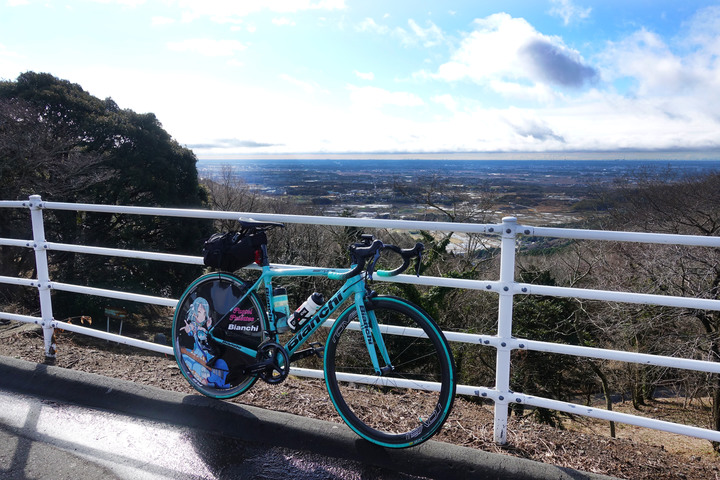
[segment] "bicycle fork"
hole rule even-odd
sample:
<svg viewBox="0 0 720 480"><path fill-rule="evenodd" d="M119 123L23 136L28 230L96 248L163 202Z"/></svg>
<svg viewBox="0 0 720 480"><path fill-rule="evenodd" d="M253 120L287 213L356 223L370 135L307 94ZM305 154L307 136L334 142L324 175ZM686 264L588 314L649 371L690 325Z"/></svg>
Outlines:
<svg viewBox="0 0 720 480"><path fill-rule="evenodd" d="M388 374L394 370L378 324L374 310L372 307L368 310L365 300L366 297L364 292L357 292L355 298L355 304L361 330L376 376L382 376ZM378 356L379 351L384 366L381 366Z"/></svg>

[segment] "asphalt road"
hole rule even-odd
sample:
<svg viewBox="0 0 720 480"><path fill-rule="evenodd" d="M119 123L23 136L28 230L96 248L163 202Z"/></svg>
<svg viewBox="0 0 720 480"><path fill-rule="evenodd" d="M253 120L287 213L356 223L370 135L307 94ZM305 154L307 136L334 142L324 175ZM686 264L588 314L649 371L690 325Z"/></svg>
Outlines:
<svg viewBox="0 0 720 480"><path fill-rule="evenodd" d="M0 393L0 403L3 407L0 416L0 479L120 479L135 480L256 479L318 479L417 478L354 461L331 458L306 451L251 443L209 432L61 402L52 401L15 393Z"/></svg>
<svg viewBox="0 0 720 480"><path fill-rule="evenodd" d="M42 479L130 479L135 480L176 479L389 479L433 478L593 480L608 478L530 461L431 441L417 447L398 451L379 447L360 439L345 426L211 399L196 395L187 395L109 378L0 356L0 478L9 480Z"/></svg>

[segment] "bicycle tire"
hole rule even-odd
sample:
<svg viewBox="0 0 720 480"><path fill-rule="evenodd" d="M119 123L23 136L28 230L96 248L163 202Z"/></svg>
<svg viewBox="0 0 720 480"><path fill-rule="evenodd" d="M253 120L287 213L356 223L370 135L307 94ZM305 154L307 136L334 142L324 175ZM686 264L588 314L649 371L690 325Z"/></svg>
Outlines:
<svg viewBox="0 0 720 480"><path fill-rule="evenodd" d="M355 323L357 319L356 305L352 305L343 312L331 328L326 345L324 373L329 396L340 416L357 434L373 443L390 448L405 448L420 444L434 435L442 426L452 409L456 388L454 360L450 347L442 332L428 314L418 307L400 298L383 296L364 302L369 315L373 312L379 326L394 369L389 375L376 376L362 333ZM386 326L400 327L396 333L411 333L416 336L409 337L384 331ZM421 382L430 382L436 391L429 391L421 389ZM347 375L367 375L362 384L357 377L348 377Z"/></svg>
<svg viewBox="0 0 720 480"><path fill-rule="evenodd" d="M244 374L244 367L255 362L255 358L244 354L233 348L211 340L207 330L213 327L212 335L225 341L256 349L265 339L266 315L254 291L238 306L248 287L246 282L228 273L218 272L199 277L186 290L179 301L174 314L172 335L175 358L181 372L190 385L205 396L222 399L234 397L248 390L257 381L257 376Z"/></svg>

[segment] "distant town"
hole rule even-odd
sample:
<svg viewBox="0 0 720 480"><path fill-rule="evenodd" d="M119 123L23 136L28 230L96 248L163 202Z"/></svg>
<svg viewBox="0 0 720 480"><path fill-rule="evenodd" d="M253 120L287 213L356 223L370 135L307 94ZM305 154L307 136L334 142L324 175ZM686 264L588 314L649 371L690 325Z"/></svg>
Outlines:
<svg viewBox="0 0 720 480"><path fill-rule="evenodd" d="M720 161L680 160L551 160L453 160L445 161L422 160L199 160L198 165L199 176L217 180L224 168L259 193L270 196L291 196L301 203L314 206L326 215L338 215L349 211L353 216L379 218L421 218L428 208L411 195L419 190L436 188L448 196L449 191L461 194L465 202L492 200L488 214L496 220L504 216L519 216L524 223L543 225L563 225L575 223L581 219L584 202L600 189L608 187L620 179L633 179L639 175L656 174L668 171L681 175L694 175L720 169Z"/></svg>

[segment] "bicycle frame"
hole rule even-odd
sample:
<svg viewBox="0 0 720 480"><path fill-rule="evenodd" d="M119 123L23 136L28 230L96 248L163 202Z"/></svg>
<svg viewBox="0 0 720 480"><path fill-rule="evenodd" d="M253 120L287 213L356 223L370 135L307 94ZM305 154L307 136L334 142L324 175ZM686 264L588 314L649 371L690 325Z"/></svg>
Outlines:
<svg viewBox="0 0 720 480"><path fill-rule="evenodd" d="M368 312L365 304L366 290L366 284L362 273L349 278L284 345L291 359L293 354L340 306L353 297L362 333L377 376L391 369L389 357L379 327L372 311ZM263 327L271 336L273 341L277 340L275 309L275 300L273 294L272 279L276 277L294 277L331 276L345 271L336 269L324 268L285 268L271 267L267 262L263 262L262 273L258 280L250 287L236 304L241 305L253 292L258 291L261 284L265 289L268 311ZM213 335L214 325L208 333L214 341L234 349L252 357L256 357L257 351L253 349L217 338ZM376 345L387 367L380 367Z"/></svg>

